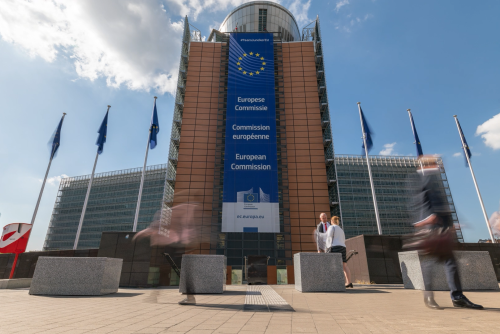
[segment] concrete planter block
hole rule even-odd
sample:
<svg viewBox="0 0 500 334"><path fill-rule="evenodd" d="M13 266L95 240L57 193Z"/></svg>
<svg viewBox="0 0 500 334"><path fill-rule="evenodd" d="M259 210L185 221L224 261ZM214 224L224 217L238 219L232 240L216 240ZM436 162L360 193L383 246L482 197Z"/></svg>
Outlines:
<svg viewBox="0 0 500 334"><path fill-rule="evenodd" d="M179 292L184 294L188 293L197 294L219 294L224 292L226 288L226 280L227 260L224 255L196 255L184 254L182 258Z"/></svg>
<svg viewBox="0 0 500 334"><path fill-rule="evenodd" d="M114 293L118 291L123 259L99 257L98 258L90 257L68 258L70 257L39 257L33 277L29 294L36 295L102 295Z"/></svg>
<svg viewBox="0 0 500 334"><path fill-rule="evenodd" d="M20 278L18 279L1 279L0 282L0 289L11 289L26 288L30 287L32 279L30 278Z"/></svg>
<svg viewBox="0 0 500 334"><path fill-rule="evenodd" d="M345 291L345 277L343 272L342 255L339 253L295 253L294 259L295 289L302 292L336 292Z"/></svg>
<svg viewBox="0 0 500 334"><path fill-rule="evenodd" d="M463 291L474 290L499 290L498 284L489 253L486 251L454 251L455 258L457 262L458 272ZM443 263L437 261L431 257L422 255L417 251L398 252L405 289L410 289L425 290L424 280L422 272L422 263L429 261L433 262L430 286L431 290L440 291L444 291L449 290L446 279Z"/></svg>

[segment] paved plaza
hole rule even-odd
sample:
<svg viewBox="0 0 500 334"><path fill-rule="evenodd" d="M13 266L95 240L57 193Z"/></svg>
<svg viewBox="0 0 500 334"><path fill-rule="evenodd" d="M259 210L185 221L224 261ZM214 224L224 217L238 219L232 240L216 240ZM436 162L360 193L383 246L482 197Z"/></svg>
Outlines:
<svg viewBox="0 0 500 334"><path fill-rule="evenodd" d="M227 291L222 295L196 295L197 305L182 306L177 303L183 299L177 288L141 289L120 289L118 293L100 297L66 297L32 296L28 294L28 289L0 290L0 333L192 333L343 333L500 333L500 292L466 292L470 300L485 306L485 310L453 309L448 292L436 292L436 301L446 309L439 311L428 310L424 305L421 291L406 290L400 285L360 285L341 293L301 293L295 290L293 285L257 286L241 286L227 286Z"/></svg>

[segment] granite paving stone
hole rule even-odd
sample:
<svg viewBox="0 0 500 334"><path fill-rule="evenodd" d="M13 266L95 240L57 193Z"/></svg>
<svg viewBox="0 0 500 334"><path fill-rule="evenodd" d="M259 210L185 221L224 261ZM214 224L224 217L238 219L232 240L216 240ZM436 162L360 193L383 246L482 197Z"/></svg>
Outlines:
<svg viewBox="0 0 500 334"><path fill-rule="evenodd" d="M314 293L301 293L292 285L282 285L266 286L289 305L291 309L283 312L256 312L243 310L247 291L256 291L241 285L228 285L226 289L230 293L196 295L197 305L182 306L177 302L185 298L176 287L149 289L119 289L117 294L89 297L52 297L28 295L28 289L0 290L0 312L1 334L22 333L176 333L265 333L269 334L308 333L420 333L498 333L498 315L500 311L500 291L466 292L467 296L474 302L482 304L487 308L481 312L453 308L447 291L440 291L435 294L436 301L444 307L444 311L433 311L425 308L421 291L404 289L402 285L358 285L344 292ZM19 318L19 314L31 314L29 318ZM14 317L17 323L9 323Z"/></svg>

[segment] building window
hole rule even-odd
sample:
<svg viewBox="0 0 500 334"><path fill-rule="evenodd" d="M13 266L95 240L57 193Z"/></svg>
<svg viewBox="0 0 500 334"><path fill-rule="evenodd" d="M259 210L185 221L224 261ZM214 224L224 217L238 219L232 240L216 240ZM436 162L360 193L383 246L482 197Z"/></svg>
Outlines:
<svg viewBox="0 0 500 334"><path fill-rule="evenodd" d="M259 9L259 24L258 31L267 31L267 9Z"/></svg>

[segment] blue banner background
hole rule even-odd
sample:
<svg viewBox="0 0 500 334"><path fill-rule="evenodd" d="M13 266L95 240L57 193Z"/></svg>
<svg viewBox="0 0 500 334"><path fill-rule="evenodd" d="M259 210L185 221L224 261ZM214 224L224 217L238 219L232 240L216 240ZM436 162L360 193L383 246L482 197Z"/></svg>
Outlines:
<svg viewBox="0 0 500 334"><path fill-rule="evenodd" d="M278 180L275 95L273 33L232 33L230 37L229 52L225 150L223 194L223 203L252 202L278 203ZM279 218L278 214L267 215L260 224L279 224ZM237 201L237 192L243 192L252 189L255 196L249 195L242 201ZM251 134L269 136L264 139L238 139L233 136L251 136ZM235 169L240 165L264 165L262 170L254 169ZM237 153L241 156L260 156L261 160L241 160L236 158ZM236 130L234 126L254 126L254 129ZM257 100L252 102L241 102L246 98L252 98ZM236 110L242 108L247 108L255 110ZM256 215L260 209L253 209ZM250 208L246 208L244 212L250 212ZM265 195L260 195L260 188ZM265 126L265 130L258 129Z"/></svg>

